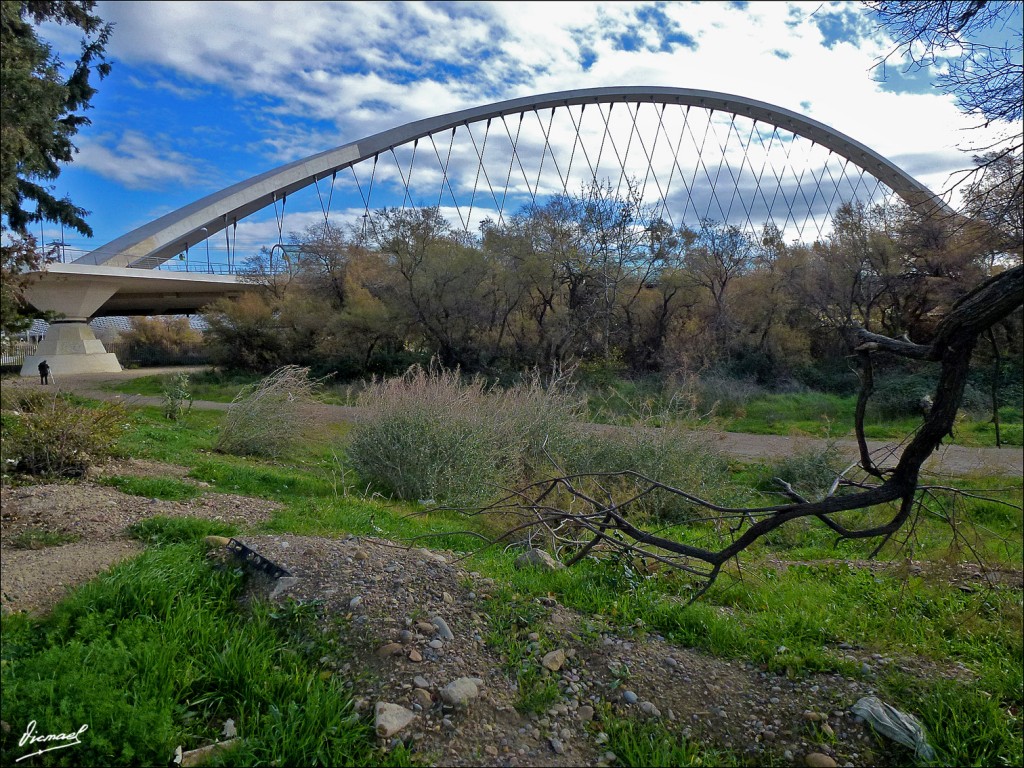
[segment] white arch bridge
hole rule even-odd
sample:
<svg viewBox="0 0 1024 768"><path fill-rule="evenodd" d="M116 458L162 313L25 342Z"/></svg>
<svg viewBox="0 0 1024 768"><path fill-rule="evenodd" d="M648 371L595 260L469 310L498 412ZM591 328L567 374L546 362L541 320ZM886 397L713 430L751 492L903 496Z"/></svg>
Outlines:
<svg viewBox="0 0 1024 768"><path fill-rule="evenodd" d="M240 294L255 287L235 277L234 268L263 247L283 244L290 224L328 223L331 217L356 226L378 208L437 207L452 224L471 233L485 219L500 223L520 209L597 184L619 195L625 190L640 196L648 213L674 226L693 226L709 220L759 232L767 223L778 228L788 241L820 239L829 233L833 214L845 203L885 204L897 197L913 207L946 207L933 193L879 153L817 121L771 104L735 95L682 88L629 86L575 90L514 99L412 122L277 168L208 196L138 228L76 260L32 274L26 298L38 309L61 313L35 355L26 359L21 375L34 375L37 362L46 358L55 373L118 371L116 356L106 352L87 324L91 317L195 312L214 298Z"/></svg>

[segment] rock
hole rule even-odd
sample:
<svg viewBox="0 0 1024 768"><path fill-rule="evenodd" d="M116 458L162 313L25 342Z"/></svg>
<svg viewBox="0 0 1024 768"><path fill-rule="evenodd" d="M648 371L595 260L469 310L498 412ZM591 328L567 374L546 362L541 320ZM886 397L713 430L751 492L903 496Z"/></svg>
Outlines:
<svg viewBox="0 0 1024 768"><path fill-rule="evenodd" d="M634 692L629 690L625 690L622 695L623 700L628 704L636 704L638 700L638 695Z"/></svg>
<svg viewBox="0 0 1024 768"><path fill-rule="evenodd" d="M805 719L812 722L818 722L826 720L826 716L820 713L808 710L803 713L804 720Z"/></svg>
<svg viewBox="0 0 1024 768"><path fill-rule="evenodd" d="M547 669L553 672L558 671L565 662L566 656L563 649L556 649L546 654L543 658L541 664Z"/></svg>
<svg viewBox="0 0 1024 768"><path fill-rule="evenodd" d="M421 687L417 687L412 694L414 702L420 705L425 710L429 709L433 703L432 695L428 691Z"/></svg>
<svg viewBox="0 0 1024 768"><path fill-rule="evenodd" d="M817 752L807 753L804 759L805 765L809 768L837 768L837 764L835 760L829 756L825 754Z"/></svg>
<svg viewBox="0 0 1024 768"><path fill-rule="evenodd" d="M198 766L206 763L214 755L234 748L241 744L241 739L234 738L205 746L197 749L182 753L179 765L185 768L192 766Z"/></svg>
<svg viewBox="0 0 1024 768"><path fill-rule="evenodd" d="M378 736L388 738L408 726L416 717L415 713L399 705L386 702L377 702L375 709L375 729Z"/></svg>
<svg viewBox="0 0 1024 768"><path fill-rule="evenodd" d="M366 551L362 549L358 549L353 556L355 560L360 561L364 561L369 559L369 555Z"/></svg>
<svg viewBox="0 0 1024 768"><path fill-rule="evenodd" d="M649 701L640 702L639 708L646 715L654 717L660 717L661 713L653 703Z"/></svg>
<svg viewBox="0 0 1024 768"><path fill-rule="evenodd" d="M349 610L354 610L358 608L363 602L363 596L355 596L350 600L349 605Z"/></svg>
<svg viewBox="0 0 1024 768"><path fill-rule="evenodd" d="M376 652L379 657L385 658L403 653L403 647L400 643L392 642L380 647Z"/></svg>
<svg viewBox="0 0 1024 768"><path fill-rule="evenodd" d="M430 687L429 681L424 677L420 675L414 676L413 682L416 687L424 689L429 689Z"/></svg>
<svg viewBox="0 0 1024 768"><path fill-rule="evenodd" d="M271 599L275 599L285 593L299 583L300 579L298 577L290 576L285 576L277 579L274 587L269 596Z"/></svg>
<svg viewBox="0 0 1024 768"><path fill-rule="evenodd" d="M494 757L498 757L499 751L496 746L492 745L488 745L483 749L489 756Z"/></svg>
<svg viewBox="0 0 1024 768"><path fill-rule="evenodd" d="M527 637L528 641L534 642L539 641L540 637L539 633L535 632L530 632Z"/></svg>
<svg viewBox="0 0 1024 768"><path fill-rule="evenodd" d="M432 635L436 633L437 629L433 624L424 621L420 621L415 624L416 629L423 634L428 635Z"/></svg>
<svg viewBox="0 0 1024 768"><path fill-rule="evenodd" d="M584 723L590 722L594 718L595 711L593 707L588 705L578 707L577 713L580 720Z"/></svg>
<svg viewBox="0 0 1024 768"><path fill-rule="evenodd" d="M515 562L515 568L522 569L528 567L536 567L546 570L554 571L564 568L563 564L555 560L546 551L538 549L531 549L518 557Z"/></svg>
<svg viewBox="0 0 1024 768"><path fill-rule="evenodd" d="M428 646L435 650L439 650L443 647L444 643L440 640L435 638L429 641Z"/></svg>
<svg viewBox="0 0 1024 768"><path fill-rule="evenodd" d="M420 559L440 564L448 563L445 557L426 548L418 548L410 550L410 555L415 559Z"/></svg>
<svg viewBox="0 0 1024 768"><path fill-rule="evenodd" d="M565 754L565 747L561 740L552 736L549 741L551 748L556 754L561 755Z"/></svg>
<svg viewBox="0 0 1024 768"><path fill-rule="evenodd" d="M440 697L443 702L451 706L462 708L466 707L472 699L476 698L479 694L479 690L476 682L477 678L462 677L455 680L444 686L439 692Z"/></svg>
<svg viewBox="0 0 1024 768"><path fill-rule="evenodd" d="M442 599L445 604L452 605L456 602L455 601L452 595L446 591L442 591Z"/></svg>
<svg viewBox="0 0 1024 768"><path fill-rule="evenodd" d="M423 658L421 654L416 648L410 650L408 657L409 661L414 663L418 663L422 662Z"/></svg>
<svg viewBox="0 0 1024 768"><path fill-rule="evenodd" d="M414 633L407 629L404 629L399 632L398 637L398 641L402 643L408 643L413 641L414 637Z"/></svg>
<svg viewBox="0 0 1024 768"><path fill-rule="evenodd" d="M454 635L449 627L443 618L439 616L436 616L431 619L431 623L436 629L437 633L443 640L448 641L454 640Z"/></svg>

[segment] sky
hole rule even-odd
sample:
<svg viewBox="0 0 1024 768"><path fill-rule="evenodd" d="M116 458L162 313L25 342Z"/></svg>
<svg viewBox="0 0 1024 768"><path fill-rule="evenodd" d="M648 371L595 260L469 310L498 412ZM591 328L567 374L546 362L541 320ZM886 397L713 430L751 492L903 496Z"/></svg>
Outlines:
<svg viewBox="0 0 1024 768"><path fill-rule="evenodd" d="M112 73L98 84L87 126L74 139L79 153L55 183L55 192L88 210L94 238L62 233L72 258L195 200L272 168L419 119L512 98L572 89L624 85L674 86L737 94L784 107L820 121L881 153L935 192L950 184L950 174L971 164L963 149L984 144L985 134L931 83L929 72L909 71L891 62L883 71L876 65L893 45L859 3L817 2L590 3L586 2L122 2L98 2L96 13L115 26L106 52ZM78 43L76 31L48 24L40 31L66 61L73 61ZM273 210L250 216L247 232L253 243L276 234ZM308 201L291 210L289 227L312 221L320 215ZM51 224L42 234L47 242L61 237Z"/></svg>

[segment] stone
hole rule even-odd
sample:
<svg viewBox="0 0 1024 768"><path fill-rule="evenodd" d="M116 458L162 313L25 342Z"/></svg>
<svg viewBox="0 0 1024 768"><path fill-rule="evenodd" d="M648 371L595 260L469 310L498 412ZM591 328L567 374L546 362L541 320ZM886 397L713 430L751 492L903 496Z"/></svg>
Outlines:
<svg viewBox="0 0 1024 768"><path fill-rule="evenodd" d="M835 760L829 756L825 754L817 752L807 753L804 760L805 764L809 768L837 768L837 764Z"/></svg>
<svg viewBox="0 0 1024 768"><path fill-rule="evenodd" d="M543 658L541 664L547 669L553 672L558 671L565 662L566 656L563 649L556 649L546 654Z"/></svg>
<svg viewBox="0 0 1024 768"><path fill-rule="evenodd" d="M638 695L634 692L629 690L625 690L622 695L623 700L628 704L636 704L638 700Z"/></svg>
<svg viewBox="0 0 1024 768"><path fill-rule="evenodd" d="M224 752L233 749L241 744L241 739L233 738L182 753L179 765L185 768L202 765L208 761L216 754Z"/></svg>
<svg viewBox="0 0 1024 768"><path fill-rule="evenodd" d="M645 714L652 717L660 717L661 713L653 703L649 701L640 702L639 709Z"/></svg>
<svg viewBox="0 0 1024 768"><path fill-rule="evenodd" d="M454 605L455 601L452 595L446 591L442 591L442 598L443 602L449 605Z"/></svg>
<svg viewBox="0 0 1024 768"><path fill-rule="evenodd" d="M564 568L563 564L555 560L550 554L543 550L537 549L530 549L518 557L515 562L515 567L519 569L530 567L536 567L544 570L548 570L552 571Z"/></svg>
<svg viewBox="0 0 1024 768"><path fill-rule="evenodd" d="M364 561L369 559L369 556L366 551L362 549L358 549L353 556L355 560L360 561Z"/></svg>
<svg viewBox="0 0 1024 768"><path fill-rule="evenodd" d="M426 548L418 548L410 550L410 555L415 559L420 559L440 564L448 563L445 557Z"/></svg>
<svg viewBox="0 0 1024 768"><path fill-rule="evenodd" d="M363 602L363 596L355 596L350 600L349 605L349 610L354 610L358 608Z"/></svg>
<svg viewBox="0 0 1024 768"><path fill-rule="evenodd" d="M428 635L432 635L436 633L437 629L433 624L424 621L420 621L415 624L416 629L423 634Z"/></svg>
<svg viewBox="0 0 1024 768"><path fill-rule="evenodd" d="M439 650L443 647L444 643L440 640L435 638L429 641L428 646L435 650Z"/></svg>
<svg viewBox="0 0 1024 768"><path fill-rule="evenodd" d="M429 681L425 677L418 675L413 678L413 682L416 687L423 689L429 689L430 687Z"/></svg>
<svg viewBox="0 0 1024 768"><path fill-rule="evenodd" d="M400 705L386 702L377 702L375 709L375 730L378 736L388 738L399 732L411 723L417 717L414 712Z"/></svg>
<svg viewBox="0 0 1024 768"><path fill-rule="evenodd" d="M433 700L430 692L421 687L418 687L414 689L412 696L415 703L420 705L422 709L427 710L432 706Z"/></svg>
<svg viewBox="0 0 1024 768"><path fill-rule="evenodd" d="M298 577L290 576L285 576L277 579L274 587L269 596L272 599L276 599L291 589L301 581Z"/></svg>
<svg viewBox="0 0 1024 768"><path fill-rule="evenodd" d="M498 757L499 751L497 747L493 745L488 745L483 749L489 756L494 757Z"/></svg>
<svg viewBox="0 0 1024 768"><path fill-rule="evenodd" d="M565 754L565 747L561 740L552 736L549 741L551 748L556 754L561 755Z"/></svg>
<svg viewBox="0 0 1024 768"><path fill-rule="evenodd" d="M423 658L421 654L416 648L410 650L408 657L409 661L414 663L418 663L422 662Z"/></svg>
<svg viewBox="0 0 1024 768"><path fill-rule="evenodd" d="M589 705L585 705L578 708L577 713L580 720L584 723L590 722L594 718L595 711L593 707Z"/></svg>
<svg viewBox="0 0 1024 768"><path fill-rule="evenodd" d="M819 752L810 752L804 758L804 764L809 768L836 768L836 761L824 754Z"/></svg>
<svg viewBox="0 0 1024 768"><path fill-rule="evenodd" d="M385 658L403 653L403 647L400 643L392 642L380 647L376 652L379 657Z"/></svg>
<svg viewBox="0 0 1024 768"><path fill-rule="evenodd" d="M462 708L466 707L472 699L474 699L479 695L479 691L477 683L478 678L461 677L445 685L439 692L440 697L443 702L451 706Z"/></svg>
<svg viewBox="0 0 1024 768"><path fill-rule="evenodd" d="M446 641L454 640L454 634L441 616L436 616L431 619L431 623L435 628L440 638Z"/></svg>

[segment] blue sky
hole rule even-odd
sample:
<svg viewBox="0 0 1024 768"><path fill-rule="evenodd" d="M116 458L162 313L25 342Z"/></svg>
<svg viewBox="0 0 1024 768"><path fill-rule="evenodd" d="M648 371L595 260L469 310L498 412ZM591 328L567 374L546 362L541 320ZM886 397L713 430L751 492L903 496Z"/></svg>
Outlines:
<svg viewBox="0 0 1024 768"><path fill-rule="evenodd" d="M73 250L88 250L208 194L282 164L417 119L510 98L576 88L633 85L677 86L735 93L798 111L829 125L880 152L933 189L944 188L951 173L970 163L959 147L983 144L985 137L924 77L889 66L883 83L874 65L892 46L859 3L763 2L737 3L508 3L98 2L98 14L115 25L108 52L113 72L99 84L88 126L77 135L78 156L56 182L56 191L90 211L93 240L65 231L65 240ZM43 33L68 60L74 57L76 34L49 24ZM266 232L274 218L271 212L252 217ZM43 233L47 241L60 237L52 227Z"/></svg>

